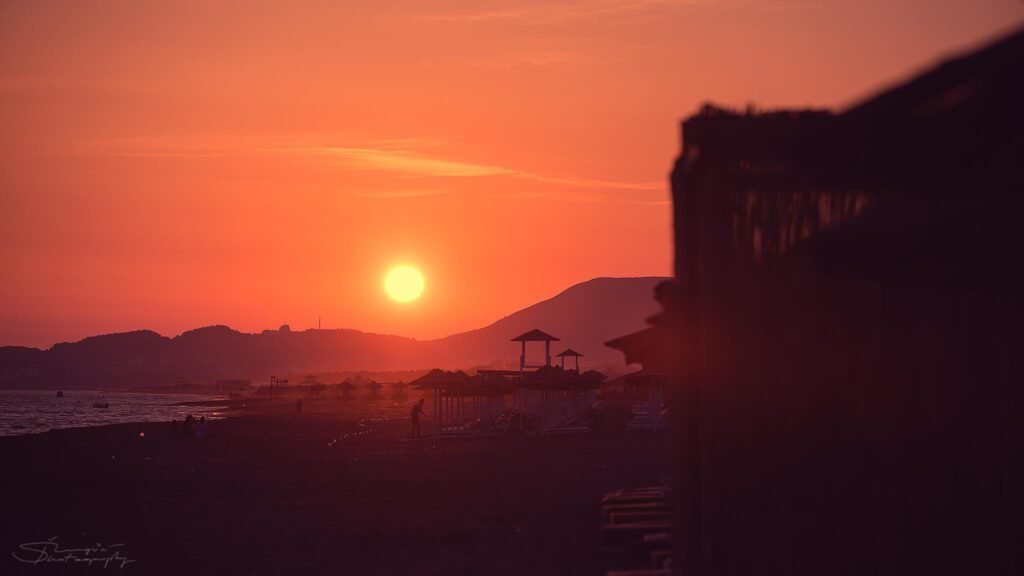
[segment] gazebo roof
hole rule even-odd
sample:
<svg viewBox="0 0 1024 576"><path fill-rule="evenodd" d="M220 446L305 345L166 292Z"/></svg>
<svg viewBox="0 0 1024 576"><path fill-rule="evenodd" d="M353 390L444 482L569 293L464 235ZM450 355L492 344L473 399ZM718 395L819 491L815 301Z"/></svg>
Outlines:
<svg viewBox="0 0 1024 576"><path fill-rule="evenodd" d="M533 329L510 340L513 341L558 341L561 339L550 335L538 329Z"/></svg>
<svg viewBox="0 0 1024 576"><path fill-rule="evenodd" d="M580 357L584 356L584 355L571 349L568 349L556 355L556 357Z"/></svg>

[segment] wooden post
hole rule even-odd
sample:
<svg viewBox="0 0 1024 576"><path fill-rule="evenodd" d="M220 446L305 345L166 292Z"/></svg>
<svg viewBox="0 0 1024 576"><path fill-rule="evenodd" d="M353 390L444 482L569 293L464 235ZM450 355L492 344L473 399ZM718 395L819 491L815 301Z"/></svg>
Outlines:
<svg viewBox="0 0 1024 576"><path fill-rule="evenodd" d="M521 379L525 368L526 348L526 342L524 339L521 343L522 345L521 349L520 364L520 377Z"/></svg>
<svg viewBox="0 0 1024 576"><path fill-rule="evenodd" d="M435 434L434 433L435 440L435 444L439 441L440 433L440 405L439 401L440 389L440 384L435 384L434 406Z"/></svg>

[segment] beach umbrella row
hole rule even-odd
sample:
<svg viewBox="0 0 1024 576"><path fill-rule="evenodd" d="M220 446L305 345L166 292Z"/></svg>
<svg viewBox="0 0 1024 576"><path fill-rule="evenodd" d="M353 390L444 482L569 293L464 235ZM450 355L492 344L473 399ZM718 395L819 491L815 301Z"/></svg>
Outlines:
<svg viewBox="0 0 1024 576"><path fill-rule="evenodd" d="M511 393L514 389L514 383L504 378L479 375L471 376L461 371L446 371L435 368L420 378L413 380L410 384L414 389L425 390L439 389L443 395L464 396L476 396L499 395Z"/></svg>
<svg viewBox="0 0 1024 576"><path fill-rule="evenodd" d="M514 393L515 384L502 377L479 375L471 376L461 371L446 371L434 368L409 384L416 390L432 390L434 394L435 436L439 438L442 421L447 416L450 422L454 422L459 417L464 424L467 413L467 399L471 401L468 412L472 415L488 414L492 417L504 407L503 395Z"/></svg>
<svg viewBox="0 0 1024 576"><path fill-rule="evenodd" d="M607 377L602 373L591 370L581 373L575 370L552 366L544 366L532 372L524 373L520 384L523 388L532 389L565 390L582 390L598 388Z"/></svg>

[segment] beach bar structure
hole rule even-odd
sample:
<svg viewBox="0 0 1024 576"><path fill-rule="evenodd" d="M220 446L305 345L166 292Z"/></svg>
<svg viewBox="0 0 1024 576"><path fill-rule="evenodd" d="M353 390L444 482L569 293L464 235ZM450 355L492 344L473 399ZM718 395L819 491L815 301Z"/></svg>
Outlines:
<svg viewBox="0 0 1024 576"><path fill-rule="evenodd" d="M1024 361L1024 273L1024 29L973 54L954 59L844 111L731 111L709 105L682 124L682 151L672 172L676 281L660 287L662 344L672 351L667 360L673 433L673 568L676 574L1019 574L1024 561L1020 529L1024 443Z"/></svg>
<svg viewBox="0 0 1024 576"><path fill-rule="evenodd" d="M595 402L596 392L605 376L597 371L579 372L578 358L583 355L570 349L559 355L562 359L572 357L577 359L575 370L552 366L550 344L560 339L537 329L533 329L509 341L522 343L518 370L479 369L473 377L461 371L451 372L436 368L410 383L414 389L431 392L434 433L436 439L446 436L460 436L498 430L525 429L527 420L540 432L583 428L577 425L579 420ZM544 342L544 362L533 364L528 360L528 342Z"/></svg>
<svg viewBox="0 0 1024 576"><path fill-rule="evenodd" d="M558 355L562 361L562 368L552 367L550 344L560 339L536 328L511 339L512 342L521 342L520 366L516 387L515 407L520 416L519 427L524 428L527 419L532 419L537 425L539 431L548 431L567 424L578 418L594 403L597 389L605 376L596 372L580 374L578 361L582 354L571 349L567 349ZM527 342L544 342L544 363L531 364L528 358ZM573 357L576 361L576 370L564 370L565 357Z"/></svg>

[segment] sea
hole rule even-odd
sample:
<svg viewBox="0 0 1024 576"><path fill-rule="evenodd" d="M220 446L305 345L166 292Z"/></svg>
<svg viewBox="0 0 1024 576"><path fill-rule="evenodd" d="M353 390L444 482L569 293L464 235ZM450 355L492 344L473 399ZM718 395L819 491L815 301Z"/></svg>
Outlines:
<svg viewBox="0 0 1024 576"><path fill-rule="evenodd" d="M44 432L53 429L85 427L120 423L180 420L190 413L196 417L205 416L209 419L220 417L227 404L227 397L195 394L169 394L64 390L64 397L57 397L56 390L0 390L0 436L20 435ZM224 400L225 406L210 405L190 406L182 403ZM107 408L97 408L92 405L97 402L109 404Z"/></svg>

